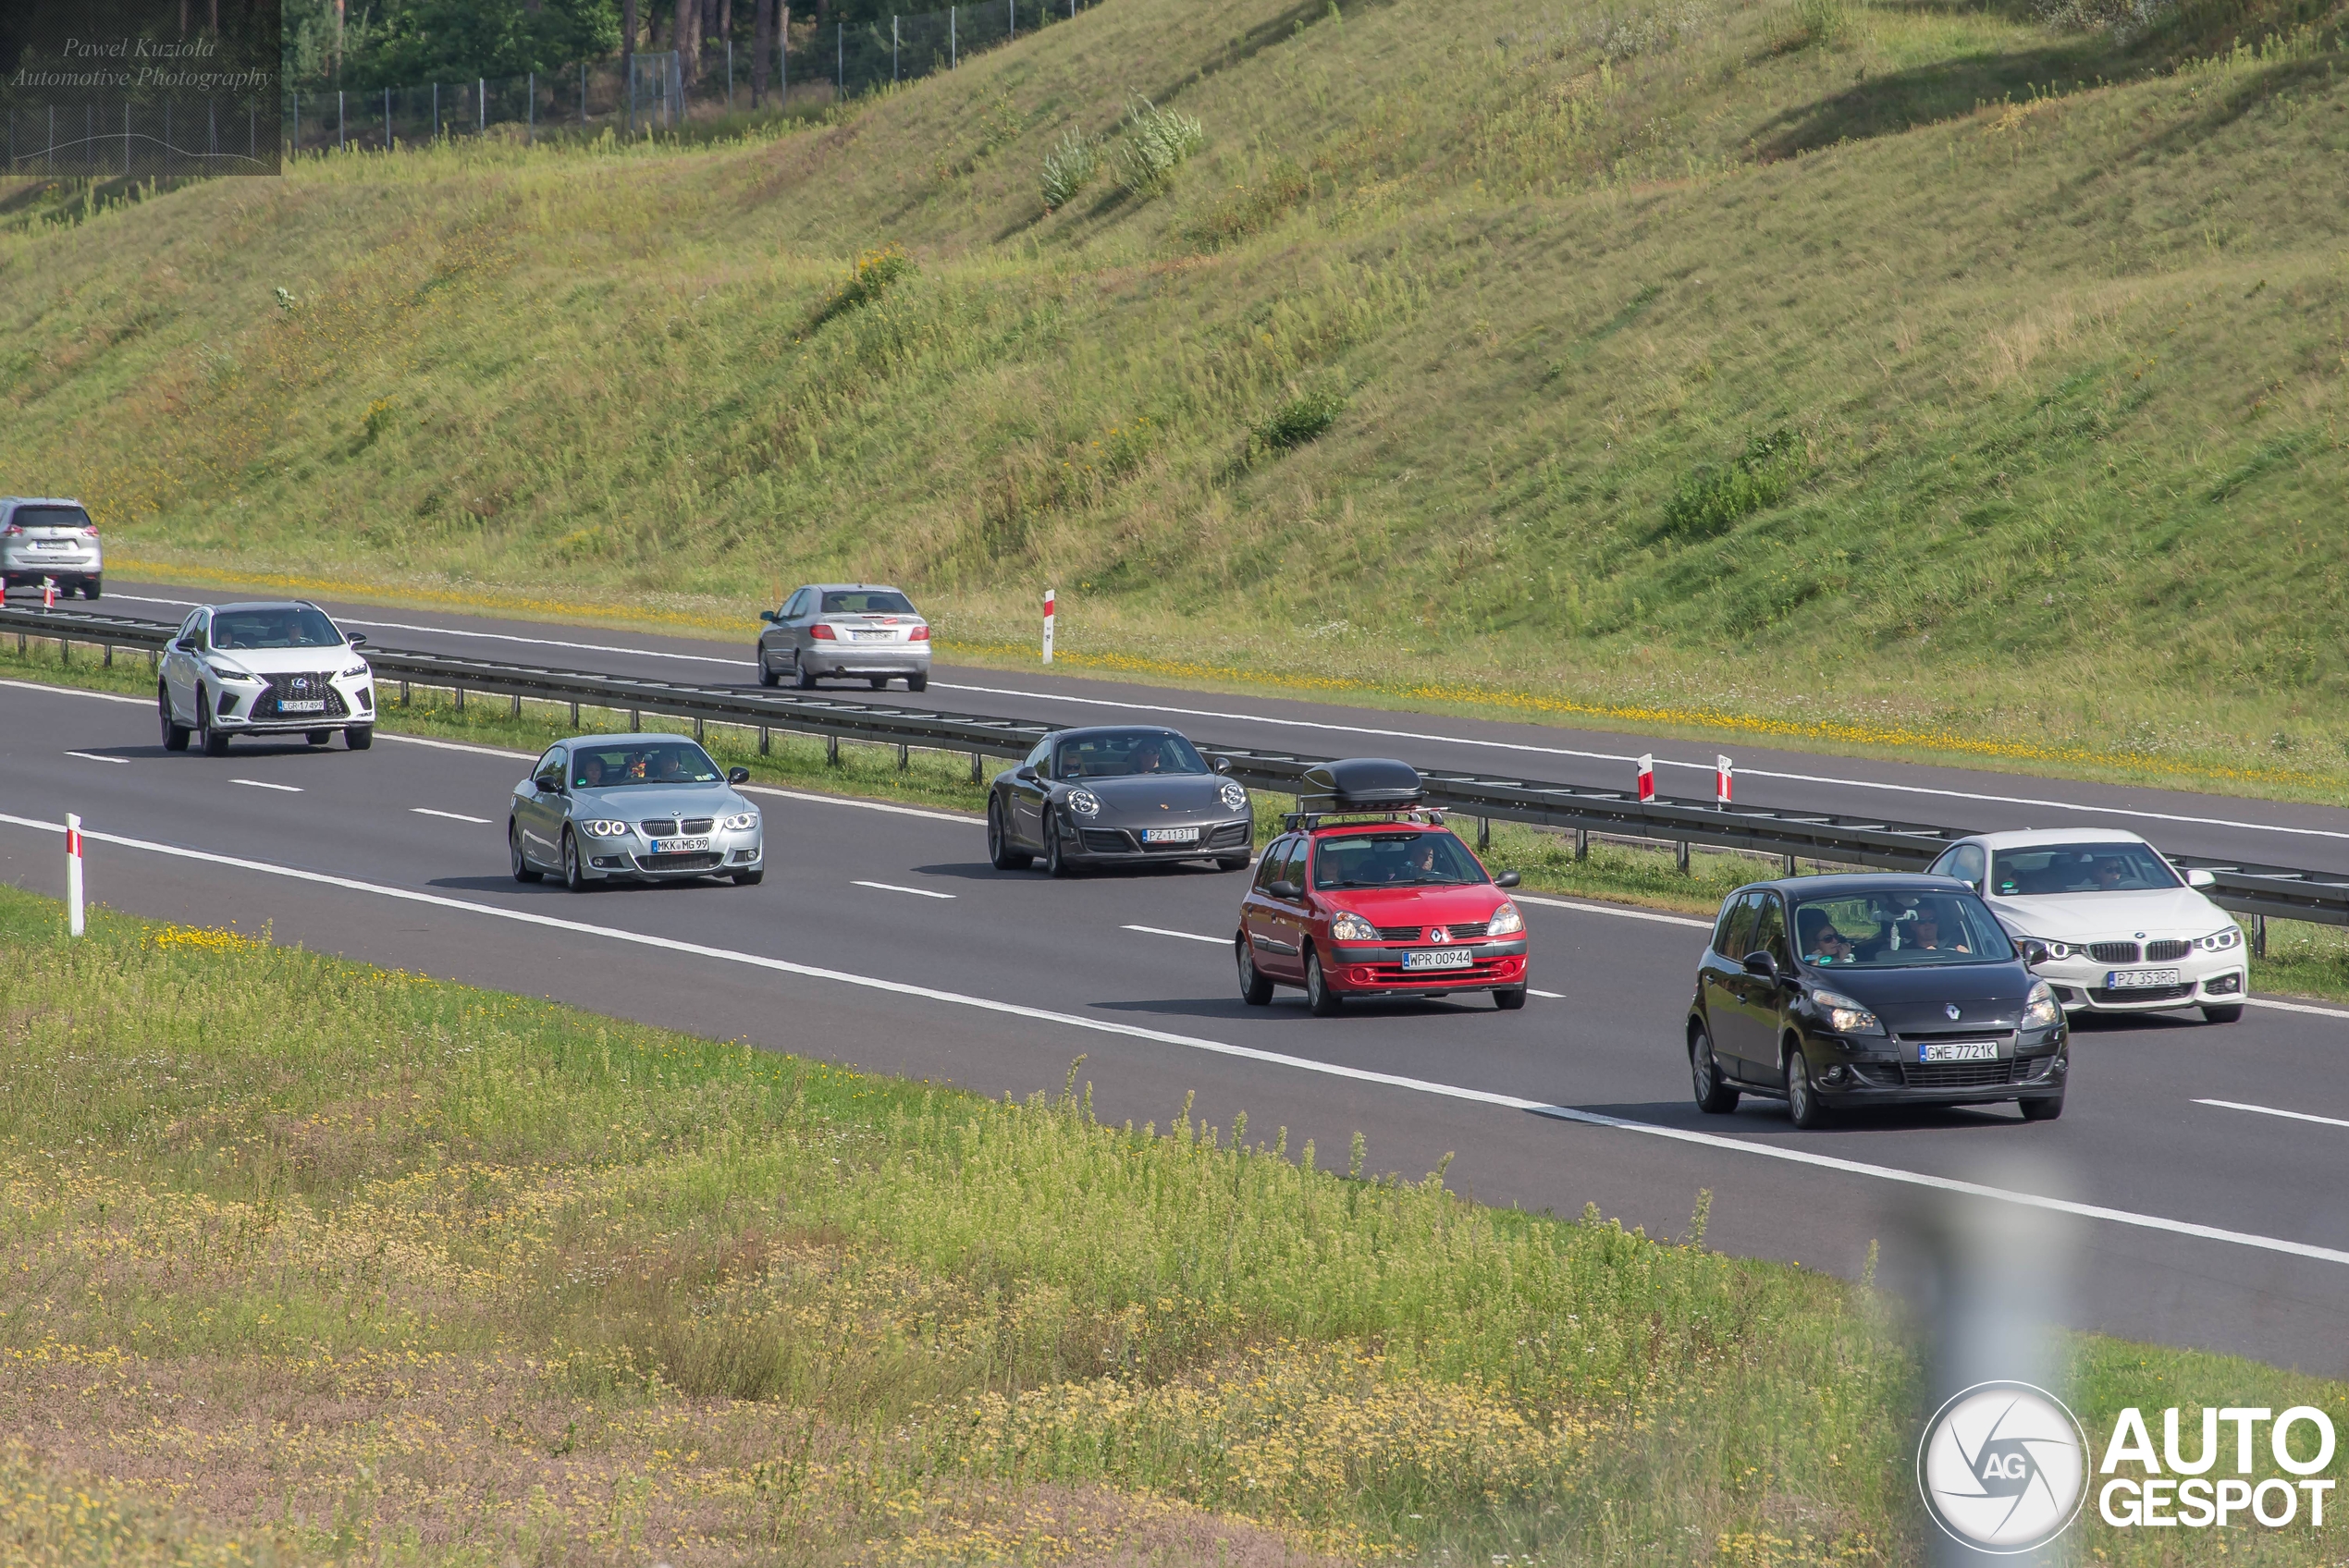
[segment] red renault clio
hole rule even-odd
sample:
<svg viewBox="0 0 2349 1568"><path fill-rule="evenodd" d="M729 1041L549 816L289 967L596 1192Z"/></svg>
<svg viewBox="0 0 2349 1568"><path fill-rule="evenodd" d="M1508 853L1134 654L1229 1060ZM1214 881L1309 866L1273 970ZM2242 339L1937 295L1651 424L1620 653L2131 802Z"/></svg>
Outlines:
<svg viewBox="0 0 2349 1568"><path fill-rule="evenodd" d="M1243 904L1236 950L1241 995L1252 1007L1268 1004L1277 985L1302 986L1315 1016L1334 1015L1347 997L1438 996L1488 989L1504 1011L1522 1008L1527 995L1527 942L1522 913L1502 890L1518 885L1515 872L1493 876L1435 812L1424 809L1422 781L1409 765L1389 759L1353 759L1316 766L1304 776L1297 812L1266 850Z"/></svg>

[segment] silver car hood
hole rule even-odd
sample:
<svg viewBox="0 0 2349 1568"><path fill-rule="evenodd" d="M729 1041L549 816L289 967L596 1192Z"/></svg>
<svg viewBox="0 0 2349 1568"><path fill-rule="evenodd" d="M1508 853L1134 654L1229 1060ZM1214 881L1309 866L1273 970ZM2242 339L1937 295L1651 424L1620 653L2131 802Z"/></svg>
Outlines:
<svg viewBox="0 0 2349 1568"><path fill-rule="evenodd" d="M638 784L613 787L575 789L572 798L588 815L632 821L658 817L724 816L754 808L727 784L648 785Z"/></svg>

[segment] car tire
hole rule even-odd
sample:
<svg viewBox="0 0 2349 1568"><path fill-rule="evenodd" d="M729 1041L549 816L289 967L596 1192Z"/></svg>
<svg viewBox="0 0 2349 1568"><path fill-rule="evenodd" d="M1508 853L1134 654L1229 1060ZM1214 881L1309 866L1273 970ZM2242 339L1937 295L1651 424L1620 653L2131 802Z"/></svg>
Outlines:
<svg viewBox="0 0 2349 1568"><path fill-rule="evenodd" d="M230 736L215 730L212 722L213 702L199 680L196 687L198 704L198 737L203 753L210 757L225 757L228 753Z"/></svg>
<svg viewBox="0 0 2349 1568"><path fill-rule="evenodd" d="M2244 1014L2244 1006L2239 1003L2231 1005L2205 1006L2200 1010L2206 1022L2212 1024L2229 1024L2240 1022Z"/></svg>
<svg viewBox="0 0 2349 1568"><path fill-rule="evenodd" d="M738 887L754 887L762 882L764 874L763 868L735 872L732 874L732 882Z"/></svg>
<svg viewBox="0 0 2349 1568"><path fill-rule="evenodd" d="M1050 877L1064 879L1072 876L1075 867L1065 855L1064 842L1057 818L1048 813L1044 819L1045 871Z"/></svg>
<svg viewBox="0 0 2349 1568"><path fill-rule="evenodd" d="M928 675L924 673L907 677L907 687L909 692L917 693L926 691L928 680Z"/></svg>
<svg viewBox="0 0 2349 1568"><path fill-rule="evenodd" d="M333 738L335 732L330 729L320 729L305 731L306 743L314 747L322 747L327 745Z"/></svg>
<svg viewBox="0 0 2349 1568"><path fill-rule="evenodd" d="M813 690L816 685L816 678L806 667L803 661L794 658L793 668L793 684L797 690L805 691Z"/></svg>
<svg viewBox="0 0 2349 1568"><path fill-rule="evenodd" d="M544 873L529 864L522 849L517 825L510 820L509 828L510 865L514 881L523 884L534 884L542 881Z"/></svg>
<svg viewBox="0 0 2349 1568"><path fill-rule="evenodd" d="M563 832L562 842L563 880L567 890L575 893L584 892L588 888L575 838L570 828L566 827Z"/></svg>
<svg viewBox="0 0 2349 1568"><path fill-rule="evenodd" d="M1733 1112L1740 1102L1740 1092L1724 1082L1707 1029L1701 1024L1691 1034L1690 1047L1691 1080L1694 1102L1701 1112L1716 1115Z"/></svg>
<svg viewBox="0 0 2349 1568"><path fill-rule="evenodd" d="M346 728L343 733L347 749L355 752L371 749L373 737L372 725Z"/></svg>
<svg viewBox="0 0 2349 1568"><path fill-rule="evenodd" d="M2060 1093L2055 1096L2018 1101L2018 1107L2024 1121L2037 1122L2056 1120L2062 1114L2064 1095Z"/></svg>
<svg viewBox="0 0 2349 1568"><path fill-rule="evenodd" d="M1033 856L1012 849L1002 819L1000 798L990 795L987 821L989 858L994 868L1002 871L1025 871L1032 864Z"/></svg>
<svg viewBox="0 0 2349 1568"><path fill-rule="evenodd" d="M1252 863L1250 856L1245 855L1218 857L1214 864L1219 871L1229 873L1247 870Z"/></svg>
<svg viewBox="0 0 2349 1568"><path fill-rule="evenodd" d="M85 580L82 585L82 595L85 600L97 601L102 595L102 585L101 579L95 577Z"/></svg>
<svg viewBox="0 0 2349 1568"><path fill-rule="evenodd" d="M159 681L157 691L158 711L162 744L167 753L184 753L189 747L191 732L188 727L177 723L166 684Z"/></svg>
<svg viewBox="0 0 2349 1568"><path fill-rule="evenodd" d="M1796 1127L1804 1130L1815 1130L1827 1124L1831 1113L1820 1100L1810 1076L1806 1058L1797 1044L1788 1045L1785 1061L1787 1096L1790 1118Z"/></svg>
<svg viewBox="0 0 2349 1568"><path fill-rule="evenodd" d="M1246 933L1242 932L1235 938L1236 958L1241 998L1247 1006L1262 1007L1269 1005L1274 990L1273 981L1263 975L1254 963L1251 946Z"/></svg>
<svg viewBox="0 0 2349 1568"><path fill-rule="evenodd" d="M1527 988L1523 986L1508 987L1496 987L1493 993L1494 1004L1499 1011L1519 1011L1525 1006L1528 994Z"/></svg>
<svg viewBox="0 0 2349 1568"><path fill-rule="evenodd" d="M763 652L759 656L758 679L761 686L767 688L774 688L779 684L780 677L769 666Z"/></svg>
<svg viewBox="0 0 2349 1568"><path fill-rule="evenodd" d="M890 683L890 677L872 677L867 679L871 690L879 691L885 690Z"/></svg>
<svg viewBox="0 0 2349 1568"><path fill-rule="evenodd" d="M1310 1011L1316 1017L1333 1017L1341 1011L1344 998L1329 986L1317 951L1308 949L1305 967L1306 995Z"/></svg>

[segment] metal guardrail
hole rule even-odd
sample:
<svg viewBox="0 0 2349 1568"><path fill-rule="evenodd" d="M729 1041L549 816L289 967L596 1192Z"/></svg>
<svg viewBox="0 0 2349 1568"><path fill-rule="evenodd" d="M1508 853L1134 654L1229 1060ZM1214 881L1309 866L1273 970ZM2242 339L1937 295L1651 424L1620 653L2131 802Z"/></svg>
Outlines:
<svg viewBox="0 0 2349 1568"><path fill-rule="evenodd" d="M766 692L564 670L369 645L364 653L379 682L416 686L505 697L585 706L679 719L756 729L763 751L771 730L825 737L833 747L844 741L970 753L975 779L983 756L1021 758L1059 724L968 716L798 692ZM1897 870L1921 870L1970 827L1747 806L1640 800L1629 792L1440 770L1422 770L1432 805L1461 815L1671 842L1683 849L1694 845ZM2211 872L2213 901L2238 913L2349 926L2349 876L2188 855L2171 855L2180 867ZM21 650L32 637L104 649L107 662L119 646L157 654L178 629L164 623L78 611L0 608L0 635L14 631ZM1201 743L1203 753L1231 762L1233 776L1250 788L1292 793L1304 770L1328 758Z"/></svg>

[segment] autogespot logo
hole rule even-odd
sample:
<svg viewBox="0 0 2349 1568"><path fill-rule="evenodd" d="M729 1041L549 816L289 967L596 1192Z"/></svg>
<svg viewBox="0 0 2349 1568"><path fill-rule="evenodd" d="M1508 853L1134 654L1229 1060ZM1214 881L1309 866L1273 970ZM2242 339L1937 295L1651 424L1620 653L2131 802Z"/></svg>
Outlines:
<svg viewBox="0 0 2349 1568"><path fill-rule="evenodd" d="M1946 1403L1928 1423L1919 1447L1917 1465L1921 1495L1934 1521L1946 1534L1974 1550L1996 1554L2017 1554L2035 1550L2061 1534L2079 1514L2087 1489L2087 1446L2084 1429L2063 1403L2035 1385L1991 1380L1963 1390Z"/></svg>

